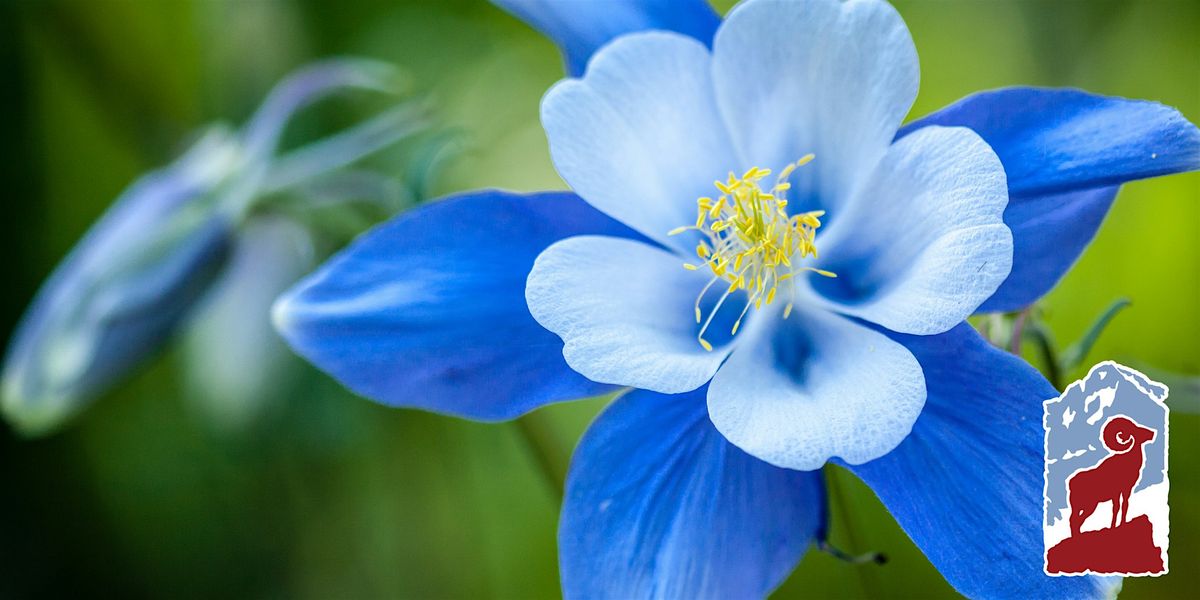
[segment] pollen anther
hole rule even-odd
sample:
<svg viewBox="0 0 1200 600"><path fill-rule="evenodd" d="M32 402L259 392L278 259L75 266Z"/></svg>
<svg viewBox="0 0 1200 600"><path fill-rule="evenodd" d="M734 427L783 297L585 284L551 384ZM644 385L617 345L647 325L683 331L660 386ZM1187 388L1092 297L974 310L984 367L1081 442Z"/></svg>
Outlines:
<svg viewBox="0 0 1200 600"><path fill-rule="evenodd" d="M740 289L745 290L748 297L739 317L732 327L731 334L736 334L751 305L758 309L773 302L781 285L785 285L789 300L783 312L783 318L789 318L795 297L794 278L797 272L810 271L826 277L837 277L833 272L805 266L797 266L798 261L808 257L816 258L815 233L820 226L824 211L812 211L788 216L786 195L791 186L787 179L795 170L813 160L814 155L809 154L783 168L770 189L764 191L759 182L771 174L771 169L752 167L739 178L731 171L726 181L713 182L721 194L716 200L704 196L697 200L698 213L695 225L676 228L668 235L676 235L689 230L697 230L707 238L696 246L696 254L714 275L695 300L695 316L698 324L702 319L701 301L718 279L726 281L727 287L704 321L696 339L705 350L712 351L712 345L703 337L716 313L731 294ZM698 270L698 266L685 263L686 270Z"/></svg>

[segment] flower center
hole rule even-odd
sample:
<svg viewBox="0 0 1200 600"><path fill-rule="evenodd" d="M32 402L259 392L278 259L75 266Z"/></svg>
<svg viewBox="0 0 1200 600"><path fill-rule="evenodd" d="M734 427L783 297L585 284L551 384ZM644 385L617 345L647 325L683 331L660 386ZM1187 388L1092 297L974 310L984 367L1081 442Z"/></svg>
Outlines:
<svg viewBox="0 0 1200 600"><path fill-rule="evenodd" d="M809 154L782 169L770 190L764 190L760 183L772 170L754 167L739 178L731 171L726 182L716 181L715 185L721 193L716 199L702 197L697 200L698 216L695 225L676 228L668 235L676 235L689 230L699 231L705 238L696 246L696 253L713 276L697 297L695 305L695 321L704 323L697 337L700 346L711 352L713 346L703 337L715 315L729 296L739 289L746 292L747 300L730 333L735 335L751 305L758 309L775 301L780 286L784 286L789 299L783 313L785 319L790 315L794 300L794 278L797 272L810 271L829 277L836 277L834 273L810 267L797 266L796 262L809 256L816 257L815 235L825 211L814 211L788 216L787 209L788 178L794 170L810 162L815 155ZM728 286L704 320L701 308L701 301L717 281L724 281ZM701 266L686 263L684 269L697 270Z"/></svg>

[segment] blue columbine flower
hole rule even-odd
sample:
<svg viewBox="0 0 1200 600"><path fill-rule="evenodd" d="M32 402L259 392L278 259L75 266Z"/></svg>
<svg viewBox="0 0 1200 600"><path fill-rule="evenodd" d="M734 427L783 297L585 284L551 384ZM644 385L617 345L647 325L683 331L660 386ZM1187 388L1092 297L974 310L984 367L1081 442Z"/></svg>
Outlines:
<svg viewBox="0 0 1200 600"><path fill-rule="evenodd" d="M333 93L354 88L396 93L403 78L391 66L369 60L333 59L308 66L279 83L241 132L222 125L210 126L183 155L169 166L142 176L125 191L48 278L25 315L10 344L3 371L3 413L26 433L39 433L55 427L159 349L219 277L236 245L237 236L260 199L298 188L391 144L412 132L417 121L413 106L401 104L341 133L280 155L276 149L286 124L297 110Z"/></svg>
<svg viewBox="0 0 1200 600"><path fill-rule="evenodd" d="M286 218L262 216L243 226L221 276L214 282L205 299L191 314L181 336L185 357L187 387L195 392L189 396L208 421L226 431L244 431L272 406L296 394L296 386L288 383L304 379L297 377L302 364L274 331L270 319L271 305L277 297L316 266L321 240L302 225Z"/></svg>
<svg viewBox="0 0 1200 600"><path fill-rule="evenodd" d="M1112 579L1046 577L1041 570L1041 401L1057 394L1036 369L988 344L963 319L975 312L1025 307L1051 288L1087 244L1123 181L1200 168L1200 132L1169 107L1072 91L1014 89L983 93L901 129L917 90L918 58L902 18L883 1L749 0L732 11L710 40L661 31L621 35L591 56L584 77L561 82L546 95L541 112L555 166L574 192L521 195L487 191L464 194L409 212L363 237L276 303L276 325L296 350L359 393L385 403L484 420L509 419L545 404L632 387L598 418L578 445L569 475L559 531L562 582L567 597L740 597L765 595L785 578L824 526L825 502L819 467L828 461L844 465L870 485L913 540L956 589L973 597L1098 597L1111 592ZM565 5L523 3L522 14L560 42L572 63L607 37L629 31ZM620 3L625 25L672 29L658 2Z"/></svg>

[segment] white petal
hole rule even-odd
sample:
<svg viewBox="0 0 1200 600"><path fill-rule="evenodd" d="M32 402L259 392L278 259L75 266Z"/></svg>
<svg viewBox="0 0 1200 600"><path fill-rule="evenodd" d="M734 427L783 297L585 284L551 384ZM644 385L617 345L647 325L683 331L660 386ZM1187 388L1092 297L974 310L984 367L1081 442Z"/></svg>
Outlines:
<svg viewBox="0 0 1200 600"><path fill-rule="evenodd" d="M781 467L808 470L818 469L829 459L837 456L854 465L880 457L895 448L909 433L924 404L926 393L922 369L911 353L900 344L879 333L840 316L810 307L797 306L787 320L760 319L709 384L708 404L710 416L716 427L734 444L762 460Z"/></svg>
<svg viewBox="0 0 1200 600"><path fill-rule="evenodd" d="M817 155L814 162L793 174L793 197L801 209L824 207L836 221L837 212L857 181L882 156L916 97L920 72L916 51L903 20L891 6L878 0L751 0L732 11L714 40L713 76L719 105L741 158L749 165L776 169L809 153Z"/></svg>
<svg viewBox="0 0 1200 600"><path fill-rule="evenodd" d="M695 320L693 303L708 279L698 271L686 271L677 255L641 242L601 236L579 236L562 240L545 249L536 261L527 281L526 297L531 314L544 327L561 337L565 343L563 354L571 368L593 381L640 388L663 393L680 393L698 388L709 380L727 354L728 323L714 324L713 352L705 351L696 340L699 327ZM714 286L708 297L719 296L721 290Z"/></svg>
<svg viewBox="0 0 1200 600"><path fill-rule="evenodd" d="M624 36L595 54L583 79L562 81L548 92L542 103L542 118L556 169L573 190L596 208L657 241L689 252L694 241L687 236L667 237L669 230L695 222L697 197L714 195L713 181L735 168L730 143L715 105L710 74L711 58L706 46L695 40L673 33L653 32Z"/></svg>
<svg viewBox="0 0 1200 600"><path fill-rule="evenodd" d="M1013 252L1012 232L1002 220L1008 199L1005 171L995 153L975 132L965 128L930 127L911 134L893 145L844 212L825 235L816 241L822 255L821 266L838 274L836 280L810 276L807 281L819 292L825 305L843 313L863 318L898 332L923 335L945 332L961 322L994 293L1011 271Z"/></svg>

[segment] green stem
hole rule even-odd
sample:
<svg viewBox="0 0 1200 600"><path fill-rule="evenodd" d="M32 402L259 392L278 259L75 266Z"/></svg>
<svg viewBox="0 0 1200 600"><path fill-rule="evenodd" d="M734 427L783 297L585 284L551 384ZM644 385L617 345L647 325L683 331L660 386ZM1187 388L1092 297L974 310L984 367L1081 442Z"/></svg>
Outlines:
<svg viewBox="0 0 1200 600"><path fill-rule="evenodd" d="M1058 356L1048 332L1040 322L1035 321L1029 325L1028 333L1036 343L1042 358L1047 377L1055 389L1062 390L1061 374Z"/></svg>
<svg viewBox="0 0 1200 600"><path fill-rule="evenodd" d="M862 543L852 526L850 504L839 480L839 475L836 469L826 467L826 484L831 504L837 507L839 515L838 520L840 530L843 534L849 547L853 549L862 549ZM871 553L856 557L837 550L830 553L835 557L841 559L850 564L856 566L865 597L876 597L880 595L872 592L880 589L876 576L875 565L882 564L887 561L881 554Z"/></svg>
<svg viewBox="0 0 1200 600"><path fill-rule="evenodd" d="M1131 305L1131 301L1126 298L1118 298L1103 311L1080 339L1065 350L1060 359L1060 369L1064 374L1068 373L1081 366L1101 335L1119 312Z"/></svg>
<svg viewBox="0 0 1200 600"><path fill-rule="evenodd" d="M525 443L540 474L548 487L560 504L563 498L563 490L567 469L564 462L559 459L554 436L535 414L530 414L517 419L515 423L517 431Z"/></svg>
<svg viewBox="0 0 1200 600"><path fill-rule="evenodd" d="M1016 314L1014 321L1012 332L1010 333L1009 346L1009 352L1019 357L1021 353L1021 347L1024 335L1025 326L1030 317L1032 308L1028 308Z"/></svg>

